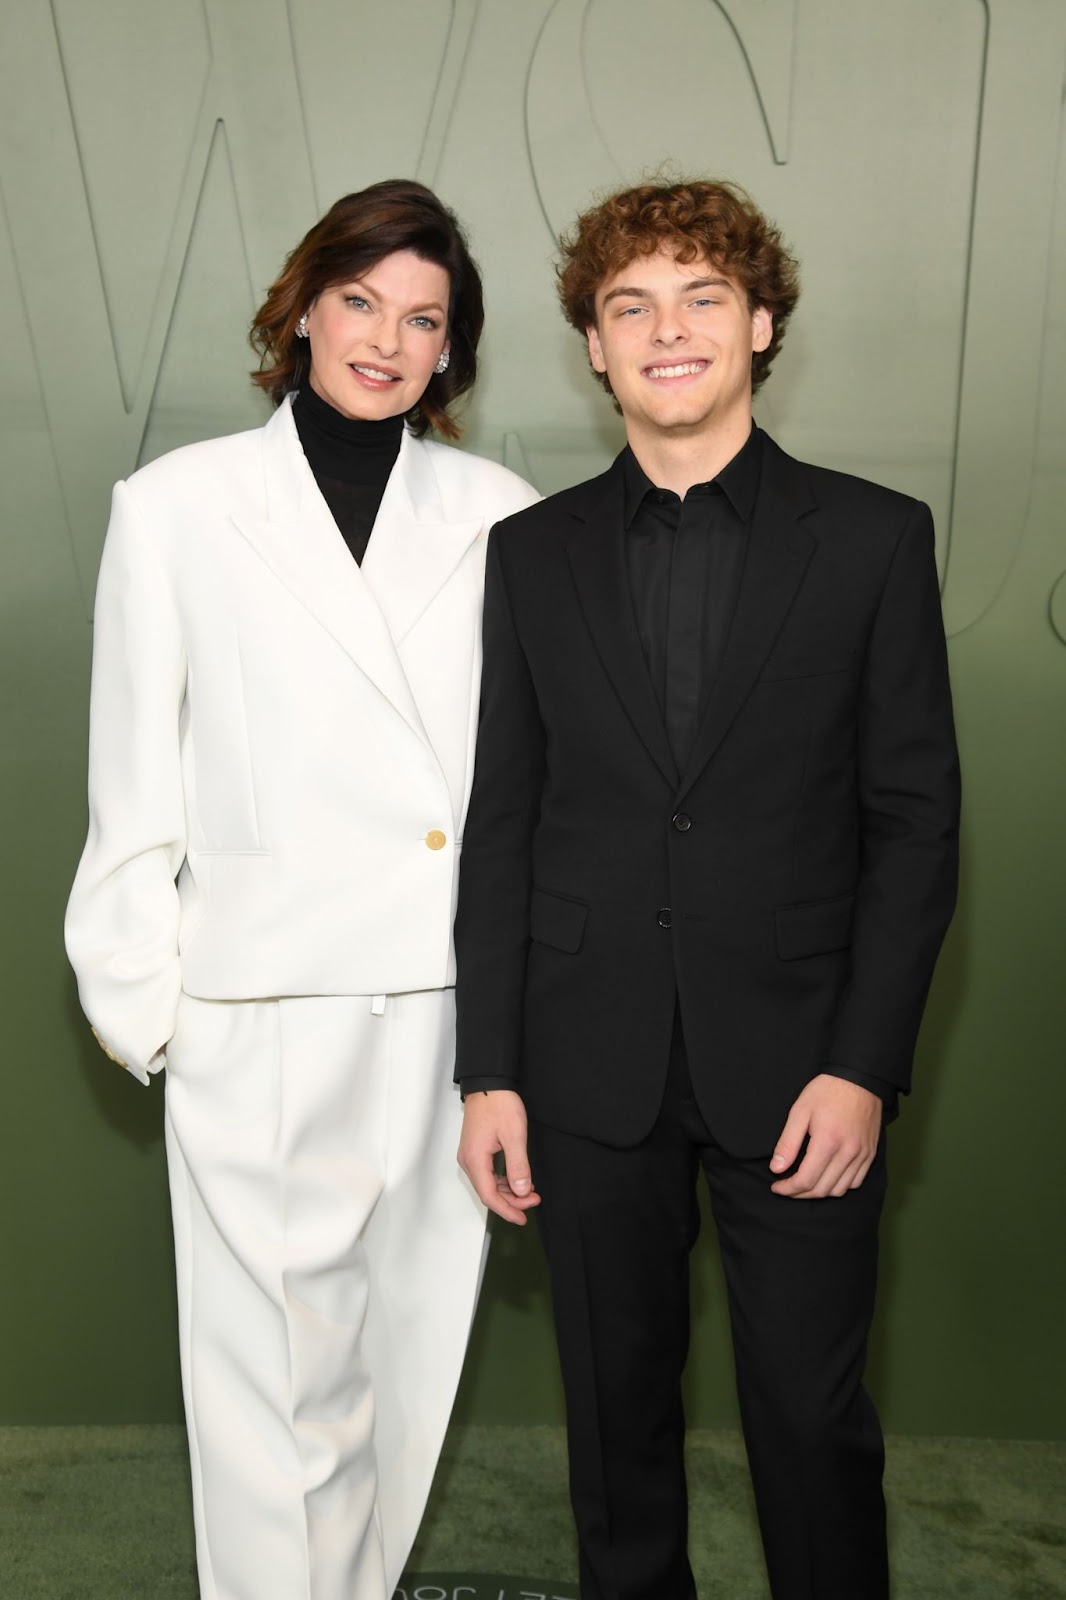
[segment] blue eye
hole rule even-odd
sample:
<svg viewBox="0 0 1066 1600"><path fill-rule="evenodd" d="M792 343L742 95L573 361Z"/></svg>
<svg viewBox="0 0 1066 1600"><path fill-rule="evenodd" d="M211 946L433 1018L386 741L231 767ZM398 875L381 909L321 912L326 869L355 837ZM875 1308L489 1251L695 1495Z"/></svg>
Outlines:
<svg viewBox="0 0 1066 1600"><path fill-rule="evenodd" d="M435 331L438 325L436 321L430 316L420 315L411 319L415 325L430 331Z"/></svg>
<svg viewBox="0 0 1066 1600"><path fill-rule="evenodd" d="M345 302L352 307L365 308L368 304L362 296L356 295L345 296Z"/></svg>

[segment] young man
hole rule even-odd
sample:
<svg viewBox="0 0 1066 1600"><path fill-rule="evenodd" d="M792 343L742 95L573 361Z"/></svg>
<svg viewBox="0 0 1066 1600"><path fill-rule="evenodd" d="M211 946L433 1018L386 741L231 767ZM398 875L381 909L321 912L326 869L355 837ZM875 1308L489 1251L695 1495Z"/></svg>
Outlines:
<svg viewBox="0 0 1066 1600"><path fill-rule="evenodd" d="M705 1170L726 1274L742 1418L774 1600L884 1600L888 1593L880 1425L860 1381L874 1300L878 1221L885 1186L884 1125L908 1084L915 1034L956 891L958 770L929 510L907 496L789 458L751 422L752 389L764 381L797 298L796 269L776 230L733 185L704 182L624 190L580 218L560 270L561 303L625 420L628 446L605 474L505 520L490 541L481 724L457 919L460 1080L467 1100L460 1160L486 1203L515 1223L536 1205L549 1261L568 1412L572 1498L580 1536L582 1600L691 1600L680 1381L688 1344L687 1259L697 1231L696 1172Z"/></svg>

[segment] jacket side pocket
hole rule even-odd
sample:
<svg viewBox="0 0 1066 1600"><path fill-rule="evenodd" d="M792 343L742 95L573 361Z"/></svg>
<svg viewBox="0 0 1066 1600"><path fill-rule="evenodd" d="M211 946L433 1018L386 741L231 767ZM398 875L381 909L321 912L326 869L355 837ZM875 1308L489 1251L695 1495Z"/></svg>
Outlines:
<svg viewBox="0 0 1066 1600"><path fill-rule="evenodd" d="M569 954L577 953L582 943L589 907L582 902L562 897L542 890L534 889L531 896L530 917L530 935L533 940Z"/></svg>
<svg viewBox="0 0 1066 1600"><path fill-rule="evenodd" d="M854 893L822 901L775 908L777 954L781 960L791 960L845 949L851 945L855 900Z"/></svg>

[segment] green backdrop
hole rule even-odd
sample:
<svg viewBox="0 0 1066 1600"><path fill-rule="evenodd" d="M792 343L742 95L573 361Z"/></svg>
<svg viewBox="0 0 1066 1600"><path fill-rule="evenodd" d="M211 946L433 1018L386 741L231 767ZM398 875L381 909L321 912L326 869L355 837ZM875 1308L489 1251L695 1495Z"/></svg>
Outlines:
<svg viewBox="0 0 1066 1600"><path fill-rule="evenodd" d="M145 1092L98 1053L80 1016L61 946L61 913L83 833L90 595L112 480L175 443L260 422L242 335L257 296L308 223L337 195L381 176L411 172L436 185L467 222L485 273L489 311L484 377L470 415L469 446L508 461L549 491L602 466L618 443L617 424L552 304L552 238L596 188L659 165L737 177L778 218L804 264L804 298L759 415L787 449L919 493L934 505L966 784L963 897L930 1000L913 1095L891 1137L892 1184L872 1379L893 1431L1061 1437L1066 1419L1061 1380L1064 1079L1063 820L1066 815L1066 180L1061 96L1066 10L1058 0L658 0L654 30L638 0L404 0L386 6L317 0L6 0L0 43L0 301L6 376L0 395L0 820L4 1068L0 1082L0 1421L174 1419L180 1411L159 1083ZM458 1412L466 1420L551 1421L560 1415L542 1269L533 1232L497 1232ZM725 1316L709 1226L697 1249L690 1416L705 1425L734 1416Z"/></svg>

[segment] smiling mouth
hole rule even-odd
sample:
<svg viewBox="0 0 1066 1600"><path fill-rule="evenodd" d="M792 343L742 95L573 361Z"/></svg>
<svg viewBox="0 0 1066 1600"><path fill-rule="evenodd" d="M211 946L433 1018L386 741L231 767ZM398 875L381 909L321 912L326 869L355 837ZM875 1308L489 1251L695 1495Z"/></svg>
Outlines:
<svg viewBox="0 0 1066 1600"><path fill-rule="evenodd" d="M349 363L351 370L375 382L391 383L400 382L400 375L396 373L366 365Z"/></svg>
<svg viewBox="0 0 1066 1600"><path fill-rule="evenodd" d="M643 369L646 376L653 379L669 379L699 375L711 364L704 360L673 364L651 366Z"/></svg>

